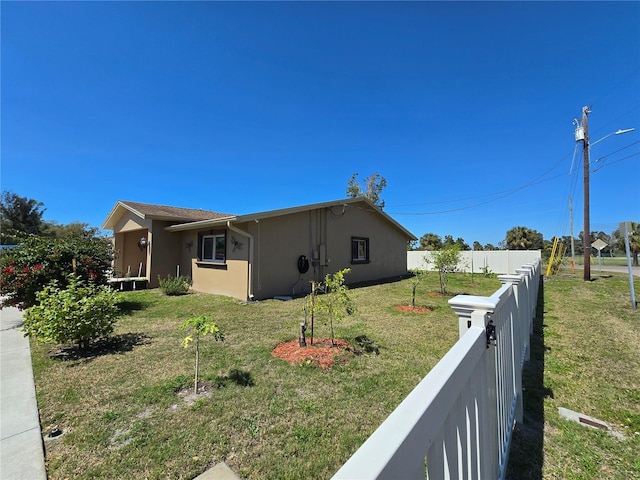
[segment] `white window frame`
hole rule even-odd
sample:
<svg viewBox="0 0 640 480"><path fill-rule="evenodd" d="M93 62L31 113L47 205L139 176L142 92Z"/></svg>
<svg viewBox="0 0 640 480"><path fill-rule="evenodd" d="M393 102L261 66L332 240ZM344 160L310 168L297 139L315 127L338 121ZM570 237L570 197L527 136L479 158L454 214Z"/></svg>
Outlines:
<svg viewBox="0 0 640 480"><path fill-rule="evenodd" d="M202 235L201 252L201 261L205 262L216 263L226 263L226 236L223 232L222 234ZM213 241L212 247L212 258L205 257L205 242L210 239ZM217 244L219 239L222 239L223 246L224 250L222 254L222 258L217 258L216 251Z"/></svg>

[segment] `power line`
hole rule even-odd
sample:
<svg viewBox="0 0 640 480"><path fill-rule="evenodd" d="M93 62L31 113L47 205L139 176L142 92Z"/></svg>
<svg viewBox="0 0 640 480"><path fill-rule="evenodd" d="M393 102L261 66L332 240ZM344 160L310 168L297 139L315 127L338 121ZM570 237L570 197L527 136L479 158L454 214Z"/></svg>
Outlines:
<svg viewBox="0 0 640 480"><path fill-rule="evenodd" d="M421 206L453 203L490 197L496 197L486 201L453 209L431 212L388 212L395 215L427 215L449 213L478 207L502 199L531 186L553 179L558 178L564 174L544 179L544 177L559 166L570 154L568 154L543 173L531 181L512 189L476 196L457 199L423 203L391 205L392 207Z"/></svg>
<svg viewBox="0 0 640 480"><path fill-rule="evenodd" d="M597 168L592 170L592 172L595 172L604 168L620 162L628 159L632 157L640 155L640 151L635 153L627 156L611 162L604 164Z"/></svg>
<svg viewBox="0 0 640 480"><path fill-rule="evenodd" d="M634 142L615 151L602 156L595 160L595 164L596 163L608 157L617 153L633 146L639 143L640 143L640 139L639 141Z"/></svg>

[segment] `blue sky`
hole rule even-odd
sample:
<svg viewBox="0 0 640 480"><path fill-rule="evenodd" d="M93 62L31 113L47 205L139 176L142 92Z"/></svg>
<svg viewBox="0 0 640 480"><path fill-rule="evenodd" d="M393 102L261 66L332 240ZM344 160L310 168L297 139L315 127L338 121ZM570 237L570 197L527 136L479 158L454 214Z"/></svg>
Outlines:
<svg viewBox="0 0 640 480"><path fill-rule="evenodd" d="M637 131L608 138L592 147L591 208L591 229L610 233L624 220L640 221L640 2L1 2L1 188L45 203L45 219L62 223L77 221L99 226L119 199L243 214L344 198L348 178L357 171L362 179L375 171L386 178L385 211L417 236L430 232L498 245L512 226L524 225L542 232L545 238L569 234L569 195L574 199L574 235L582 230L582 150L576 151L572 121L589 104L589 137L594 141L618 129L635 127Z"/></svg>

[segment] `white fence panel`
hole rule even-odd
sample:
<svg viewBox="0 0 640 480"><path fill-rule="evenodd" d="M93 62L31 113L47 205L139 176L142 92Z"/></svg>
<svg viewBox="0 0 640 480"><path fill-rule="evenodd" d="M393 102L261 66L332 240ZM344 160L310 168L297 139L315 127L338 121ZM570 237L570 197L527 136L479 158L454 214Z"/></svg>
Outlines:
<svg viewBox="0 0 640 480"><path fill-rule="evenodd" d="M487 371L481 360L487 349L484 328L473 327L467 332L378 428L342 468L334 475L333 479L425 479L427 468L431 479L452 478L483 478L482 471L483 467L479 454L479 442L485 421L482 414L491 409L484 409L477 393L486 390ZM464 476L459 475L460 470L468 471Z"/></svg>
<svg viewBox="0 0 640 480"><path fill-rule="evenodd" d="M522 420L522 367L529 354L530 336L537 303L541 266L539 259L526 264L513 275L500 275L503 286L490 297L459 295L448 301L459 317L459 341L403 401L335 475L334 480L357 479L501 479L505 476L514 423Z"/></svg>
<svg viewBox="0 0 640 480"><path fill-rule="evenodd" d="M541 259L541 250L501 250L499 251L461 251L461 261L458 267L459 271L471 273L472 269L474 273L482 273L484 268L488 268L492 272L496 274L515 274L517 268L529 263L535 263ZM433 264L425 263L425 256L431 259L431 252L427 251L407 251L407 266L408 270L418 269L429 270L433 270Z"/></svg>

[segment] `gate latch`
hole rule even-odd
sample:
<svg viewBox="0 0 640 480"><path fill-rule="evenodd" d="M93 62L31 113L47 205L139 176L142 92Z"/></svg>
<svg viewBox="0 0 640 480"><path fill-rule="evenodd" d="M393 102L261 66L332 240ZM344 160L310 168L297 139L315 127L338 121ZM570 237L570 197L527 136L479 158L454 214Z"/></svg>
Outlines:
<svg viewBox="0 0 640 480"><path fill-rule="evenodd" d="M496 327L492 320L489 320L489 322L486 327L486 333L487 349L492 344L497 347L497 340Z"/></svg>

